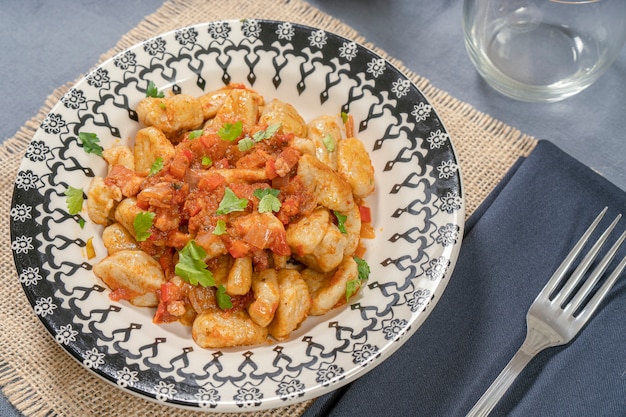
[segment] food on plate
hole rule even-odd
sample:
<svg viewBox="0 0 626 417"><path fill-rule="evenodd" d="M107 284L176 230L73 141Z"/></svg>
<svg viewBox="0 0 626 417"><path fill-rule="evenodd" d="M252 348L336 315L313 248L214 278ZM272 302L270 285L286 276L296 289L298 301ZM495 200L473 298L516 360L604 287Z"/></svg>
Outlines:
<svg viewBox="0 0 626 417"><path fill-rule="evenodd" d="M147 96L135 108L142 125L130 146L118 145L102 150L93 134L81 133L84 149L101 155L109 166L105 176L94 178L87 193L87 213L93 222L103 226L102 241L108 253L92 270L111 290L112 300L127 300L135 306L156 308L153 320L157 323L179 322L191 326L192 339L203 348L217 348L265 343L268 339L285 340L310 315L323 315L355 296L369 275L361 237L371 237L370 214L362 199L374 192L374 169L364 145L354 135L350 115L322 115L307 123L293 106L276 98L267 102L258 92L236 83L198 97L181 94L166 97L151 84Z"/></svg>

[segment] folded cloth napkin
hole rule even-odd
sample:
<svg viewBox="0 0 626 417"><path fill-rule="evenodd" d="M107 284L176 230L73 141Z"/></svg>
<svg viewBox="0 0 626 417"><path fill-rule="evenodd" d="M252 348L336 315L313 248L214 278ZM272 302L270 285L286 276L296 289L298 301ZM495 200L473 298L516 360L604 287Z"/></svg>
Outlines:
<svg viewBox="0 0 626 417"><path fill-rule="evenodd" d="M626 216L626 194L600 176L547 141L541 141L527 159L521 160L467 222L466 233L457 264L446 291L423 326L392 356L358 380L315 401L303 416L464 416L505 366L524 340L526 332L525 316L533 300L577 240L604 206L610 207L600 226L606 226L621 210ZM493 411L491 416L626 416L626 276L622 276L590 322L569 345L543 350L523 371ZM620 232L626 228L626 218L618 226ZM622 247L619 260L626 254Z"/></svg>

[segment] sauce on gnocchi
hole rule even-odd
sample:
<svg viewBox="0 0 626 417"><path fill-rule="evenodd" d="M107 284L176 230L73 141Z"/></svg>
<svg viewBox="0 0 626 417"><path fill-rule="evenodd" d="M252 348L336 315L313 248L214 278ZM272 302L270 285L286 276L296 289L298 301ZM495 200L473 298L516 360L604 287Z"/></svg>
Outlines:
<svg viewBox="0 0 626 417"><path fill-rule="evenodd" d="M145 97L135 109L143 127L135 136L133 146L117 145L101 152L108 165L107 176L94 178L87 193L87 212L92 221L105 227L102 236L108 255L94 266L93 271L110 289L112 300L127 300L135 306L156 308L153 320L157 323L180 322L190 326L193 339L202 348L218 348L265 343L268 339L285 340L310 315L323 315L347 301L359 291L370 271L363 257L362 237L372 237L369 209L363 205L363 199L374 191L374 171L366 148L353 134L352 119L346 115L322 115L307 123L291 104L275 99L268 102L257 92L237 83L198 97L181 94L164 97Z"/></svg>

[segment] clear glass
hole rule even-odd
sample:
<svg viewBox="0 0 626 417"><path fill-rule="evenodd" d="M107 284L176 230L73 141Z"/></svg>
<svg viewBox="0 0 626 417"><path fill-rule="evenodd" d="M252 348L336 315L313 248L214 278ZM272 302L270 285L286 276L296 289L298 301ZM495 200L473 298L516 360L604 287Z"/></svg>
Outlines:
<svg viewBox="0 0 626 417"><path fill-rule="evenodd" d="M576 94L589 86L603 74L618 56L626 40L626 0L464 0L463 13L463 25L466 47L473 63L486 82L499 92L516 99L533 102L552 102L561 100Z"/></svg>

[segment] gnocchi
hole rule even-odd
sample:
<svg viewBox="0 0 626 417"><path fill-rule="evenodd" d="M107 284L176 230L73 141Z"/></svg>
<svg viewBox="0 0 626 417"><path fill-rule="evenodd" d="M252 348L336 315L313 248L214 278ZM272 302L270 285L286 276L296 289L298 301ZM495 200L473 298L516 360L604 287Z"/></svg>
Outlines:
<svg viewBox="0 0 626 417"><path fill-rule="evenodd" d="M311 315L323 315L350 300L361 287L370 270L363 257L362 225L371 220L362 217L365 198L374 192L374 170L364 144L352 135L352 118L324 115L306 122L293 105L275 98L267 101L255 91L238 83L195 97L182 94L161 98L145 97L136 107L139 120L144 126L137 133L131 146L116 145L102 152L108 167L106 176L94 178L88 193L87 212L93 222L105 226L102 237L107 255L94 266L93 271L111 290L111 299L128 301L137 306L155 308L154 323L178 322L191 326L191 337L200 347L212 349L286 340Z"/></svg>

